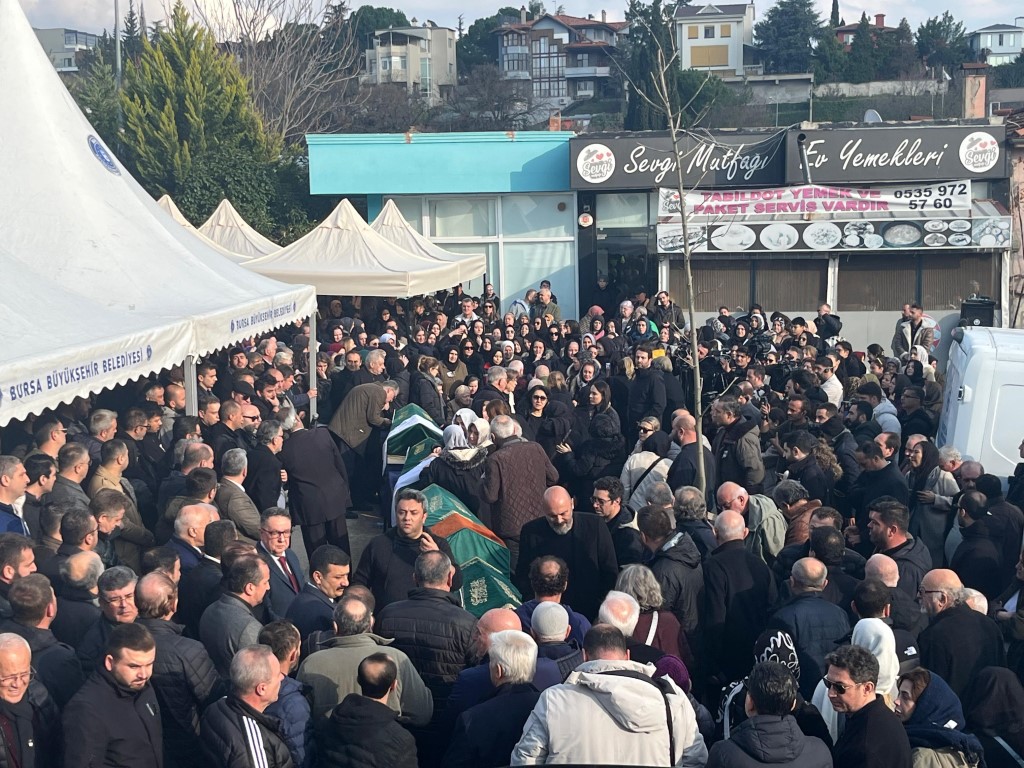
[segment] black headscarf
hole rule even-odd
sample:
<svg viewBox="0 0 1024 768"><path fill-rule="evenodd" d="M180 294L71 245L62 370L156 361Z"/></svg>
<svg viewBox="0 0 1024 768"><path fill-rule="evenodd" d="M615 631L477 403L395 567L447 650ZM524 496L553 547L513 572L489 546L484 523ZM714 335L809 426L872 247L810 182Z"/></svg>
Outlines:
<svg viewBox="0 0 1024 768"><path fill-rule="evenodd" d="M916 468L912 468L910 477L912 494L926 490L926 484L929 476L934 469L939 466L939 455L938 448L931 442L925 440L918 443L916 447L920 447L922 451L922 459L920 467Z"/></svg>

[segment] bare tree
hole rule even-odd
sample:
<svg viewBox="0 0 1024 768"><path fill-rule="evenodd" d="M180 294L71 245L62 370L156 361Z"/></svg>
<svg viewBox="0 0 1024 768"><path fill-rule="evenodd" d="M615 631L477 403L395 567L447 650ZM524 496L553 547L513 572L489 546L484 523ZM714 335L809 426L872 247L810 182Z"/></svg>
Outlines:
<svg viewBox="0 0 1024 768"><path fill-rule="evenodd" d="M547 110L534 103L530 89L530 83L504 78L497 66L486 64L473 67L463 82L456 87L451 99L436 112L433 121L438 127L459 131L505 130L520 130L547 117Z"/></svg>
<svg viewBox="0 0 1024 768"><path fill-rule="evenodd" d="M676 188L679 195L683 245L683 258L686 288L686 306L688 317L690 354L697 439L698 446L703 443L702 410L701 406L703 385L698 354L698 337L695 316L696 296L693 283L692 258L694 243L691 239L683 156L685 152L683 141L687 134L686 125L699 123L711 105L706 106L695 115L690 113L700 101L701 94L713 79L711 73L707 74L687 101L680 104L677 80L670 75L681 66L673 32L668 37L669 44L667 48L661 43L661 37L643 17L635 17L632 23L644 25L648 40L652 41L655 66L651 72L645 87L638 87L626 70L621 71L631 87L630 92L647 103L654 110L664 115L675 158ZM697 449L697 471L698 487L704 492L707 480L703 449Z"/></svg>
<svg viewBox="0 0 1024 768"><path fill-rule="evenodd" d="M308 132L327 132L335 126L339 105L353 100L358 92L360 50L353 37L347 6L343 3L330 5L324 0L193 0L198 18L237 59L242 72L249 82L254 103L264 119L268 132L290 143Z"/></svg>

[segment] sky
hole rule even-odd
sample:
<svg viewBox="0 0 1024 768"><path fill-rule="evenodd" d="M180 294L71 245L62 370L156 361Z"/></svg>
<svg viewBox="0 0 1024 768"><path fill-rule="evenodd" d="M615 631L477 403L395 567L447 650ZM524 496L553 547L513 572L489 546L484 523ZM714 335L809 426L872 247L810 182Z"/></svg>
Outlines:
<svg viewBox="0 0 1024 768"><path fill-rule="evenodd" d="M114 0L20 0L33 27L63 27L98 33L113 26ZM397 2L369 2L373 4L400 8L411 19L415 17L420 23L429 19L441 26L456 27L459 14L464 14L466 28L478 16L490 15L503 5L516 5L515 0L504 2L497 0L493 4L467 3L463 0L401 0ZM953 15L964 24L968 32L992 24L1014 24L1012 5L1002 0L973 0L968 4L971 16L963 15L961 9L953 9ZM902 16L906 16L914 30L925 20L950 8L948 0L904 0L897 6L900 12L887 15L886 25L896 26ZM589 13L599 18L602 10L607 11L609 20L623 20L626 3L621 0L560 0L567 14L586 17ZM855 23L864 11L871 17L892 4L878 0L840 0L840 13L848 23ZM145 3L148 23L165 16L163 0L150 0ZM827 21L832 0L817 0L821 14ZM756 15L759 20L771 3L755 2ZM559 5L559 0L544 0L551 11ZM122 18L127 9L128 0L119 0ZM364 0L353 0L357 8ZM703 0L691 0L695 6Z"/></svg>

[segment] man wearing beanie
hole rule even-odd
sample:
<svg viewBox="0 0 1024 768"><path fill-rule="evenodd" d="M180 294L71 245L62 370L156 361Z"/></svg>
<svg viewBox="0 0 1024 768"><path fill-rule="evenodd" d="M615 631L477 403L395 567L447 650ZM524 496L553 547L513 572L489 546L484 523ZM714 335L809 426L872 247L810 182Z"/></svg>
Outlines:
<svg viewBox="0 0 1024 768"><path fill-rule="evenodd" d="M544 602L537 606L533 613L531 621L531 632L538 645L538 657L549 659L557 663L562 681L583 661L582 650L575 641L569 640L570 628L568 612L560 603Z"/></svg>

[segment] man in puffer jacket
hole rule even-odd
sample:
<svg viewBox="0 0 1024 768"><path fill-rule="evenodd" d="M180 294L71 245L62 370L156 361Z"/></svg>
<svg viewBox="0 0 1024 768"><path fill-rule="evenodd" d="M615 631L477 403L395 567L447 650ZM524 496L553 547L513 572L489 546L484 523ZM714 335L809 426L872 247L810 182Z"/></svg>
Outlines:
<svg viewBox="0 0 1024 768"><path fill-rule="evenodd" d="M546 764L550 756L565 764L603 764L619 755L628 755L631 762L638 765L705 766L708 754L703 738L698 731L694 710L685 694L669 679L653 680L654 666L629 661L625 636L616 627L602 625L591 628L584 640L584 661L564 683L545 690L524 726L523 735L511 754L511 766ZM671 740L669 734L667 717L671 717Z"/></svg>
<svg viewBox="0 0 1024 768"><path fill-rule="evenodd" d="M358 681L362 695L351 693L333 709L329 716L318 728L317 738L323 765L333 768L417 768L417 751L414 737L397 722L398 713L387 705L388 698L398 688L398 669L391 657L383 653L376 653L366 657L358 666Z"/></svg>
<svg viewBox="0 0 1024 768"><path fill-rule="evenodd" d="M695 632L698 625L698 612L703 586L703 575L700 552L689 534L675 531L674 519L670 513L653 506L646 506L638 512L637 523L643 543L652 552L653 558L648 564L660 585L663 597L663 608L672 612L687 633Z"/></svg>
<svg viewBox="0 0 1024 768"><path fill-rule="evenodd" d="M749 717L735 729L727 740L716 743L709 753L707 768L750 768L767 765L783 768L832 768L832 758L829 749L821 739L804 735L792 714L798 693L795 679L789 669L777 662L764 662L755 666L747 678L745 709Z"/></svg>
<svg viewBox="0 0 1024 768"><path fill-rule="evenodd" d="M280 731L278 720L264 714L267 707L277 699L282 679L280 664L269 647L257 645L242 648L235 655L230 665L231 693L211 705L202 716L201 733L203 747L211 763L219 768L296 768Z"/></svg>
<svg viewBox="0 0 1024 768"><path fill-rule="evenodd" d="M61 762L60 714L43 683L30 678L32 657L28 642L14 633L2 633L0 637L0 677L16 679L5 685L0 697L0 768L16 768L33 765L37 768L56 768Z"/></svg>
<svg viewBox="0 0 1024 768"><path fill-rule="evenodd" d="M296 768L310 768L315 762L315 746L310 701L312 687L289 676L298 665L301 639L298 629L289 621L274 621L266 626L259 633L259 642L271 648L280 664L283 677L277 700L268 706L265 714L276 719L280 725L280 731L291 754Z"/></svg>
<svg viewBox="0 0 1024 768"><path fill-rule="evenodd" d="M153 572L143 577L137 584L135 601L139 614L136 622L149 630L156 644L156 655L151 682L159 703L164 736L163 740L165 768L188 768L208 765L202 759L199 714L214 700L226 691L205 648L200 642L183 636L183 626L170 620L177 608L177 587L168 577L158 572Z"/></svg>

